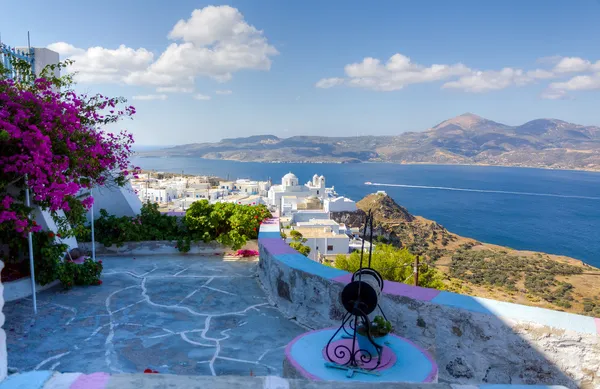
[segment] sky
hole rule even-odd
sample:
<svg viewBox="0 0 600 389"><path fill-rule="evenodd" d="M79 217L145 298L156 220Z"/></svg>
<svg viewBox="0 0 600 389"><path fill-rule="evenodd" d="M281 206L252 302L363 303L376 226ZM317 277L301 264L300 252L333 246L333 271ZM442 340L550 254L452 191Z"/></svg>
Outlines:
<svg viewBox="0 0 600 389"><path fill-rule="evenodd" d="M69 70L77 73L78 91L125 97L138 110L134 120L121 122L120 126L132 132L138 145L174 145L269 133L282 137L298 135L354 136L359 135L388 135L424 130L446 119L467 112L510 125L518 125L537 118L555 118L586 125L600 125L600 0L381 1L321 0L286 1L272 0L213 2L178 0L106 0L99 2L72 0L29 0L26 7L20 2L1 0L0 31L2 42L14 46L26 45L29 30L32 46L50 48L75 61Z"/></svg>

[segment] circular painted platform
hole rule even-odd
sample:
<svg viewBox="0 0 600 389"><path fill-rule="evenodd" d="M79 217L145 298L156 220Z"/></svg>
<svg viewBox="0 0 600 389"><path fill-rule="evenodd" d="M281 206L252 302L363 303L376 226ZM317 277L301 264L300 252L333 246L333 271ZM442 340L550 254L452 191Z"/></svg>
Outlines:
<svg viewBox="0 0 600 389"><path fill-rule="evenodd" d="M357 372L350 377L345 370L325 366L329 361L324 350L330 338L338 328L328 328L302 334L289 343L285 349L284 378L304 378L313 380L336 381L389 382L437 382L438 372L437 365L429 353L409 340L392 334L389 338L384 349L382 365L377 369L378 374L365 374ZM333 342L351 344L351 340L343 338L340 333Z"/></svg>

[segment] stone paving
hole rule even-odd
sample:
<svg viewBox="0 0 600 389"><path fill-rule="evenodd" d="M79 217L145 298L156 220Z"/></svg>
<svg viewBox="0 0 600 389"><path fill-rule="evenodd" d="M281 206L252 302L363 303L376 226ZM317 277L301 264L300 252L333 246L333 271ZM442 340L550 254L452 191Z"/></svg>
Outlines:
<svg viewBox="0 0 600 389"><path fill-rule="evenodd" d="M305 330L285 317L269 303L256 278L256 262L224 260L220 257L192 256L149 256L145 257L103 257L104 270L102 286L78 287L65 292L60 286L38 294L38 316L34 318L31 298L5 304L7 344L10 367L19 371L50 370L73 372L141 373L148 367L163 373L193 375L281 375L284 346Z"/></svg>

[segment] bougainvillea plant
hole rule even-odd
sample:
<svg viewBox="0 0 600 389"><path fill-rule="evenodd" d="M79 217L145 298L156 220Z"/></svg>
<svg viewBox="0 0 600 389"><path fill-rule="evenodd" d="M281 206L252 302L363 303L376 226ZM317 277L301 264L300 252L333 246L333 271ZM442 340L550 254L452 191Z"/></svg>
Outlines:
<svg viewBox="0 0 600 389"><path fill-rule="evenodd" d="M123 185L130 174L136 175L139 168L130 168L129 159L132 153L133 136L125 131L118 133L106 132L103 127L135 114L135 107L123 105L127 102L122 98L111 98L99 94L91 96L74 92L72 75L57 77L54 72L66 68L70 61L46 67L39 77L32 76L28 63L16 62L15 67L27 82L21 82L10 79L4 69L0 68L0 239L9 234L24 236L28 231L39 231L40 227L28 218L31 209L24 206L24 190L26 185L30 188L32 203L50 211L70 210L69 201L81 191L99 185ZM83 206L88 209L94 200L90 197L81 200Z"/></svg>

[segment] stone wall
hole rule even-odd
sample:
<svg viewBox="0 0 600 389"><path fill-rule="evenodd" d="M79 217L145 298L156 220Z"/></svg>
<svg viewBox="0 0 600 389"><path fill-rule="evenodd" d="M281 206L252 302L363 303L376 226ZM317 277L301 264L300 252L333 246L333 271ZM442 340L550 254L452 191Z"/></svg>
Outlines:
<svg viewBox="0 0 600 389"><path fill-rule="evenodd" d="M440 382L463 384L495 383L502 384L547 384L562 385L572 388L600 388L600 346L599 341L600 323L598 319L555 311L501 302L390 282L386 282L380 304L398 335L410 339L433 354L438 364ZM297 253L278 238L278 220L263 224L259 238L260 259L259 278L271 300L284 314L313 329L337 325L345 312L339 301L339 294L351 276L345 272L316 263Z"/></svg>
<svg viewBox="0 0 600 389"><path fill-rule="evenodd" d="M113 245L107 247L100 243L95 243L96 255L170 255L179 254L183 255L187 254L204 255L221 255L231 250L224 246L216 242L203 243L203 242L192 244L189 253L181 253L176 247L177 241L143 241L139 242L126 242L120 247ZM92 246L91 242L79 243L79 248L91 254Z"/></svg>

